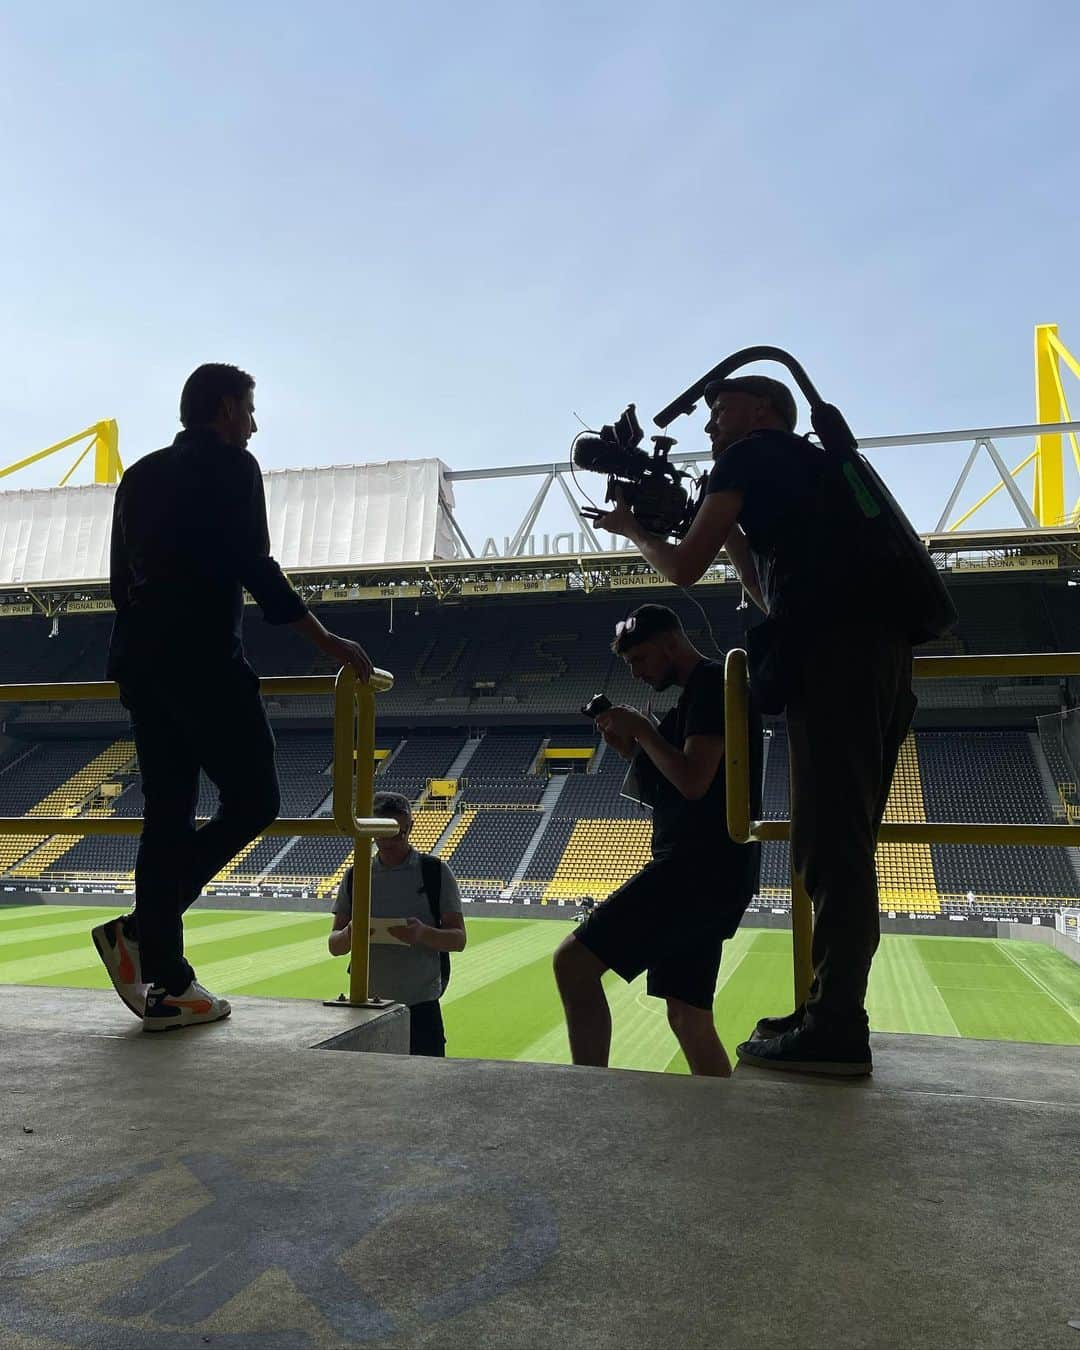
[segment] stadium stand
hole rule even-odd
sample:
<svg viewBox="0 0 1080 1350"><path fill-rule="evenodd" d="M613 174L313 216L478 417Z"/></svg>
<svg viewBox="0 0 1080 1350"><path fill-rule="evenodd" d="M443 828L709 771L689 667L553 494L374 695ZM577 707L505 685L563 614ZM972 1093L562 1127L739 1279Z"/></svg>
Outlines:
<svg viewBox="0 0 1080 1350"><path fill-rule="evenodd" d="M506 887L526 849L542 822L542 814L536 810L488 809L477 811L457 842L451 854L453 869L459 880L475 891L481 882L485 890L498 890Z"/></svg>
<svg viewBox="0 0 1080 1350"><path fill-rule="evenodd" d="M414 843L447 858L471 894L551 903L607 894L647 856L648 813L619 794L625 767L578 712L582 703L601 689L615 702L643 703L645 693L608 647L615 622L646 595L620 596L567 595L540 600L402 604L388 633L384 606L338 605L324 612L336 629L361 641L395 676L395 690L380 696L377 787L401 792L415 804ZM1060 680L920 681L920 721L903 749L887 819L1051 820L1076 804L1076 788L1064 756L1033 736L1035 714L1063 706ZM0 754L0 814L111 812L142 815L143 801L123 711L117 702L6 706L6 744ZM882 908L907 914L971 914L970 891L979 913L1046 914L1078 892L1076 869L1063 850L888 845L879 854ZM924 648L927 655L1067 649L1080 647L1080 611L1066 586L999 578L963 579L952 588L961 618L956 633ZM14 682L100 678L110 625L108 615L65 617L55 638L40 617L6 618L0 679ZM134 838L63 840L27 835L0 841L0 872L10 884L130 884L136 845ZM324 814L330 789L330 700L271 698L285 814ZM255 841L217 880L225 889L330 892L349 860L345 840L269 838ZM253 665L268 674L327 673L295 634L265 625L253 611L246 619L246 642ZM788 814L788 755L783 723L770 725L764 789L765 815ZM734 591L699 590L720 646L740 641L741 621ZM790 902L786 847L765 845L760 903L783 908ZM675 604L704 650L711 650L700 614L675 593L657 597ZM428 797L428 780L449 777L453 767L458 787L447 797ZM216 805L213 786L201 782L198 811L209 816ZM108 780L121 795L102 800L97 789ZM676 694L652 699L661 712Z"/></svg>

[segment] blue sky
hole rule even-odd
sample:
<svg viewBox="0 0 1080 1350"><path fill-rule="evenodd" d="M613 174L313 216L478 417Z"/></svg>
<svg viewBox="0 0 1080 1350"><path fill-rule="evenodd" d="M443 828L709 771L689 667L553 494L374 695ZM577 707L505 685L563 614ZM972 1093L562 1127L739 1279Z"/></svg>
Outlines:
<svg viewBox="0 0 1080 1350"><path fill-rule="evenodd" d="M234 360L257 375L261 431L253 446L267 467L438 454L455 469L564 458L577 413L596 425L633 400L649 415L730 349L763 340L791 348L863 436L1019 422L1033 418L1032 325L1051 321L1080 350L1076 241L1078 190L1070 54L1080 39L1080 8L1057 0L1041 5L1037 23L1016 3L617 3L205 3L51 2L0 7L0 143L6 192L0 227L3 459L12 460L103 416L118 418L125 461L172 439L181 380L200 360ZM920 527L931 526L964 453L937 450L884 451L874 460ZM474 533L510 527L528 486L509 499L462 509ZM59 463L2 484L56 483ZM701 418L676 428L685 449L702 443Z"/></svg>

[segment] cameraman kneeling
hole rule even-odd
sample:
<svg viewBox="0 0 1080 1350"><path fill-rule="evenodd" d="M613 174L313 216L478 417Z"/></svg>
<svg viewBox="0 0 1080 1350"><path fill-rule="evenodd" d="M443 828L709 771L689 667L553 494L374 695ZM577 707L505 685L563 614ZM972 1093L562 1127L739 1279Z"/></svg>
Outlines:
<svg viewBox="0 0 1080 1350"><path fill-rule="evenodd" d="M689 640L676 613L663 606L646 603L617 628L613 649L622 656L634 676L659 691L677 684L684 692L658 727L649 717L629 707L614 707L596 719L607 744L634 763L644 799L653 807L652 861L593 911L555 953L555 975L566 1013L573 1063L606 1067L610 1050L611 1018L600 977L610 968L628 982L648 970L647 993L666 1000L669 1021L694 1075L728 1076L732 1068L714 1027L712 1007L723 942L734 934L757 886L760 858L759 845L738 845L729 838L725 819L723 667L703 656ZM751 783L760 783L760 728L751 726Z"/></svg>

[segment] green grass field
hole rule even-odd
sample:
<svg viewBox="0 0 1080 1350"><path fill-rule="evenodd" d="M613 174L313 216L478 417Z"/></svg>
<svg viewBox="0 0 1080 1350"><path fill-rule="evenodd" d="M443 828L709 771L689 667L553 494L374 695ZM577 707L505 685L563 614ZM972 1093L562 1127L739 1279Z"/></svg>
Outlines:
<svg viewBox="0 0 1080 1350"><path fill-rule="evenodd" d="M1035 943L966 938L886 935L874 965L869 1004L875 1030L1080 1045L1080 967L1052 949ZM457 1056L567 1063L566 1035L551 972L551 952L573 924L554 920L471 919L467 951L455 959L453 980L443 1001L450 1053ZM186 917L187 951L202 981L216 993L323 999L336 996L344 987L345 963L326 955L327 917L312 914L227 911L197 908ZM0 907L0 983L105 988L109 985L89 938L89 929L107 915L99 908L56 906ZM790 1011L790 937L784 932L744 928L726 947L716 1003L716 1023L730 1053L761 1014ZM647 997L641 979L629 986L610 974L607 979L614 1024L612 1065L643 1070L686 1072L659 1001Z"/></svg>

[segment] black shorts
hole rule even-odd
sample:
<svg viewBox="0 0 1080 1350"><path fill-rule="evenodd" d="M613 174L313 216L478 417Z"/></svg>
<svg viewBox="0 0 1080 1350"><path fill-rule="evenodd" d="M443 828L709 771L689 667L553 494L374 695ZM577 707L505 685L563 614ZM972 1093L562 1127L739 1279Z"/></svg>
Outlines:
<svg viewBox="0 0 1080 1350"><path fill-rule="evenodd" d="M718 874L716 861L664 858L654 860L601 903L576 931L575 936L596 957L628 982L647 970L647 993L658 998L673 998L708 1011L712 1006L724 941L734 934L752 896L743 885L734 889Z"/></svg>
<svg viewBox="0 0 1080 1350"><path fill-rule="evenodd" d="M445 1037L440 1004L435 1000L410 1006L410 1055L445 1057Z"/></svg>

